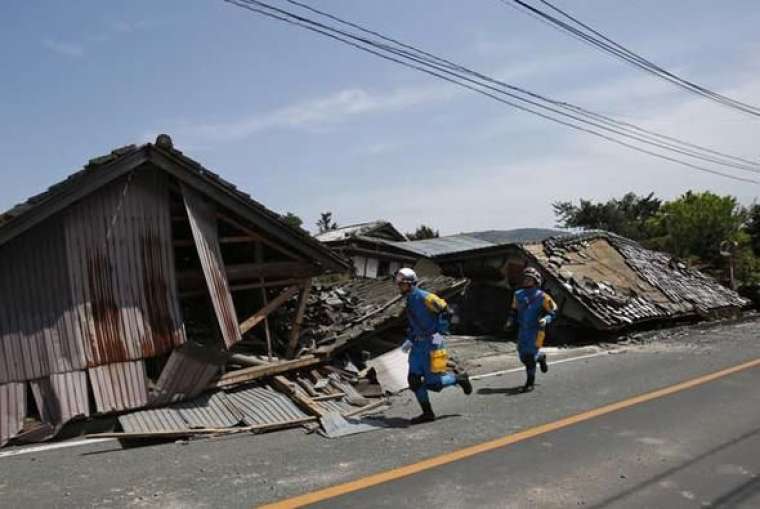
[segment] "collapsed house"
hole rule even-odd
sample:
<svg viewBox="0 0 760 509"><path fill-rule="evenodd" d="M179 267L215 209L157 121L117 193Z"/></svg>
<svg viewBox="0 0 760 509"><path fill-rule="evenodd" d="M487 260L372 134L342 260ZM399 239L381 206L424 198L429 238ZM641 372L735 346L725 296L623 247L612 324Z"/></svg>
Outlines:
<svg viewBox="0 0 760 509"><path fill-rule="evenodd" d="M37 441L53 437L70 421L90 416L118 413L121 429L132 436L170 436L212 430L266 430L307 424L336 412L341 417L374 406L353 387L362 386L366 395L383 394L373 382L325 362L390 324L402 322L403 304L389 290L390 281L324 285L319 276L350 271L350 263L178 150L167 135L160 135L154 144L124 147L90 161L82 170L0 216L0 447L10 440ZM438 292L462 291L463 281L441 276L424 283Z"/></svg>
<svg viewBox="0 0 760 509"><path fill-rule="evenodd" d="M404 242L408 239L389 222L384 220L379 220L371 222L356 224L334 229L320 234L314 237L353 263L354 270L353 274L357 277L374 279L381 278L394 274L400 267L413 265L420 257L401 249L394 247L392 242Z"/></svg>
<svg viewBox="0 0 760 509"><path fill-rule="evenodd" d="M710 277L679 262L667 254L646 249L637 242L609 233L600 231L572 234L562 230L542 229L518 229L514 230L476 232L410 242L381 242L419 257L418 266L425 260L432 262L443 275L468 278L470 282L466 295L456 302L459 331L465 333L496 333L502 331L513 290L521 284L523 269L529 265L539 268L546 278L545 287L553 296L559 307L560 320L554 327L564 327L563 340L572 340L572 332L592 330L608 332L682 319L705 318L734 314L748 305L748 301Z"/></svg>

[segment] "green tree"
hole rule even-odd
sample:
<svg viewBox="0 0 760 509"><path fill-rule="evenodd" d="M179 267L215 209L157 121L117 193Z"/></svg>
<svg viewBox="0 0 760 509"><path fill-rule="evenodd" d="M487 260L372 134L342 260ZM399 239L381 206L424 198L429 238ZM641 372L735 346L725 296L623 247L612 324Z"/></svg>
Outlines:
<svg viewBox="0 0 760 509"><path fill-rule="evenodd" d="M295 214L291 212L287 212L284 216L282 216L283 220L290 225L294 227L302 229L303 221L300 217Z"/></svg>
<svg viewBox="0 0 760 509"><path fill-rule="evenodd" d="M319 233L324 233L328 231L335 230L339 227L333 219L332 212L328 211L326 212L320 212L320 219L316 223Z"/></svg>
<svg viewBox="0 0 760 509"><path fill-rule="evenodd" d="M750 207L748 214L748 220L746 226L746 231L749 236L750 244L755 255L760 257L760 204L756 203Z"/></svg>
<svg viewBox="0 0 760 509"><path fill-rule="evenodd" d="M405 234L410 241L417 240L422 240L434 238L439 238L439 230L433 230L433 228L426 225L420 225L414 233L409 233Z"/></svg>
<svg viewBox="0 0 760 509"><path fill-rule="evenodd" d="M742 229L747 217L745 209L741 207L733 196L720 196L710 192L696 193L690 191L674 200L663 205L655 218L650 221L650 225L659 233L659 238L663 248L679 257L688 258L695 258L714 265L721 265L720 244L725 240L736 241L746 246L746 236L742 238Z"/></svg>
<svg viewBox="0 0 760 509"><path fill-rule="evenodd" d="M553 203L553 208L560 227L571 228L596 229L608 231L639 241L644 241L650 236L649 223L656 215L662 205L661 200L654 197L654 193L644 196L640 196L633 193L628 193L619 199L612 199L605 202L597 202L581 199L578 205L571 201Z"/></svg>

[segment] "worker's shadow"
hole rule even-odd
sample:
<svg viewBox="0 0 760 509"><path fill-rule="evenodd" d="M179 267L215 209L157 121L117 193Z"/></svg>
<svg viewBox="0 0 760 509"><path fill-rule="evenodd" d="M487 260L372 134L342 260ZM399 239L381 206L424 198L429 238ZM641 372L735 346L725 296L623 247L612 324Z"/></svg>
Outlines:
<svg viewBox="0 0 760 509"><path fill-rule="evenodd" d="M393 428L397 429L404 428L408 428L413 426L408 418L396 417L386 417L376 416L378 417L365 418L365 422L369 422L380 427L387 428ZM458 417L461 417L461 414L448 414L444 415L440 415L435 418L436 422L441 420Z"/></svg>
<svg viewBox="0 0 760 509"><path fill-rule="evenodd" d="M523 394L522 389L522 385L519 386L503 388L484 388L478 389L477 394L480 395L498 395L503 394L508 396L512 396L519 395Z"/></svg>

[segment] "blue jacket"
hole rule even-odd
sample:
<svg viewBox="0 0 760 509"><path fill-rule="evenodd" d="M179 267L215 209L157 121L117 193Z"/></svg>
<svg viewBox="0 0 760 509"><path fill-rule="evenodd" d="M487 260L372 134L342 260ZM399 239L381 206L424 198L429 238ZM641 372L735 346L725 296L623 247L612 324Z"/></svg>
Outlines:
<svg viewBox="0 0 760 509"><path fill-rule="evenodd" d="M407 297L407 313L409 325L408 330L407 339L414 341L417 338L429 338L435 333L439 333L444 334L448 332L448 325L444 312L447 308L447 304L445 300L432 293L413 287Z"/></svg>
<svg viewBox="0 0 760 509"><path fill-rule="evenodd" d="M556 317L557 307L552 298L538 287L517 290L514 294L512 309L519 327L518 334L518 348L521 351L532 351L536 349L536 340L539 334L540 328L538 321L544 316L548 317L548 321L551 322Z"/></svg>

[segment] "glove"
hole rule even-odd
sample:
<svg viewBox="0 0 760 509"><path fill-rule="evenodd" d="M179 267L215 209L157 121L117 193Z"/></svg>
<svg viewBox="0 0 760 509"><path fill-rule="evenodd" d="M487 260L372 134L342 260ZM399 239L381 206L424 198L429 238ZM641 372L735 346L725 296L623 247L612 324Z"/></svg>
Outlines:
<svg viewBox="0 0 760 509"><path fill-rule="evenodd" d="M401 351L404 353L408 353L411 351L412 347L412 342L408 339L404 341L404 342L401 346Z"/></svg>
<svg viewBox="0 0 760 509"><path fill-rule="evenodd" d="M512 329L514 326L514 321L512 317L508 318L506 324L505 322L504 329L505 331L508 330Z"/></svg>
<svg viewBox="0 0 760 509"><path fill-rule="evenodd" d="M435 333L432 337L432 345L439 347L443 345L444 337L439 333Z"/></svg>
<svg viewBox="0 0 760 509"><path fill-rule="evenodd" d="M550 322L550 318L547 316L544 317L540 319L539 319L538 323L541 328L546 328L547 326Z"/></svg>

